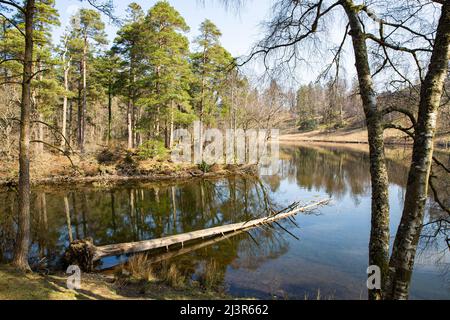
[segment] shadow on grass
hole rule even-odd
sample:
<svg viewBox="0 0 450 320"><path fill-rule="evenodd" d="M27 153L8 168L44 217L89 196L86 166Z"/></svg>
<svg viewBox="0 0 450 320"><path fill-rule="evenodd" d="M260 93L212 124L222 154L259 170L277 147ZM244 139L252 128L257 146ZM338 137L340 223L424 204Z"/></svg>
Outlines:
<svg viewBox="0 0 450 320"><path fill-rule="evenodd" d="M86 286L82 285L82 287L87 287L90 289L83 289L75 291L67 289L66 284L66 280L64 277L52 276L44 276L34 273L24 273L16 271L12 267L4 265L0 265L0 299L11 300L92 300L102 300L116 298L112 292L104 295L93 291L97 287L94 283ZM105 287L105 292L108 290Z"/></svg>

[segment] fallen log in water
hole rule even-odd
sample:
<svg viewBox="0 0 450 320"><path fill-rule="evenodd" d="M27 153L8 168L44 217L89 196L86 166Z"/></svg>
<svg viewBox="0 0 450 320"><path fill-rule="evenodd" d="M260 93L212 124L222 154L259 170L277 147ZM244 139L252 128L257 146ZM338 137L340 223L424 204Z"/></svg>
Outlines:
<svg viewBox="0 0 450 320"><path fill-rule="evenodd" d="M329 203L330 199L325 199L306 206L293 208L291 206L289 211L282 211L279 213L249 221L215 227L161 238L142 241L116 244L101 246L95 246L92 239L78 240L71 243L64 255L65 262L69 265L78 265L84 272L91 272L94 268L94 262L109 256L115 256L152 250L160 248L165 248L169 249L169 246L179 244L183 245L187 242L220 236L225 236L225 234L248 230L266 224L270 224L297 214L300 212L304 212Z"/></svg>
<svg viewBox="0 0 450 320"><path fill-rule="evenodd" d="M229 240L233 237L248 231L244 230L239 230L239 231L228 233L224 236L220 237L215 237L184 247L167 252L154 254L155 255L147 256L145 258L145 263L148 265L154 264L163 261L171 259L179 256L187 254L192 252L209 246L220 242L224 240Z"/></svg>

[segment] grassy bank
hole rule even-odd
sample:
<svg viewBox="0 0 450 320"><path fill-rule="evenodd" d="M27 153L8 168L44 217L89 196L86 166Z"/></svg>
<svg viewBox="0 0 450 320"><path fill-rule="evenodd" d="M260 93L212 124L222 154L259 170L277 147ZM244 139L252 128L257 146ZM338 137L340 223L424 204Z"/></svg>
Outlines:
<svg viewBox="0 0 450 320"><path fill-rule="evenodd" d="M368 137L367 136L367 130L364 128L359 128L357 129L340 129L332 131L321 130L317 130L306 132L298 132L292 131L280 136L280 142L314 142L331 143L354 144L367 144ZM412 145L412 140L404 133L394 129L387 129L384 133L386 144L397 145ZM437 146L447 146L450 142L450 134L438 135L435 140Z"/></svg>
<svg viewBox="0 0 450 320"><path fill-rule="evenodd" d="M7 265L0 265L0 299L5 300L99 300L146 299L171 300L175 299L179 300L192 299L220 299L231 298L222 293L209 290L193 287L174 288L161 281L155 280L147 281L130 277L122 277L118 278L114 275L92 274L83 274L81 281L81 289L77 290L69 290L66 285L67 275L60 273L49 275L44 275L36 273L29 273L25 274L16 271L11 267Z"/></svg>

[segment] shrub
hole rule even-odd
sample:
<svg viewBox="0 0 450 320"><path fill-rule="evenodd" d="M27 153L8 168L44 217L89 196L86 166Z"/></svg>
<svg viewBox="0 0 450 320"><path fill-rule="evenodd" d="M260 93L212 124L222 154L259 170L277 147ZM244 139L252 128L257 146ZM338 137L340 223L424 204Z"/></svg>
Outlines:
<svg viewBox="0 0 450 320"><path fill-rule="evenodd" d="M207 173L211 171L211 168L212 166L208 164L204 161L201 162L203 163L198 164L198 166L199 170L200 170L205 173Z"/></svg>
<svg viewBox="0 0 450 320"><path fill-rule="evenodd" d="M307 120L303 120L299 122L299 130L302 131L311 131L316 129L318 124L317 125L317 121L314 119L309 119Z"/></svg>
<svg viewBox="0 0 450 320"><path fill-rule="evenodd" d="M140 158L145 160L147 159L162 158L167 156L168 152L168 151L165 147L163 142L158 140L149 140L142 144L138 149L138 154Z"/></svg>
<svg viewBox="0 0 450 320"><path fill-rule="evenodd" d="M345 127L345 123L343 122L336 122L338 123L334 124L334 129L340 129Z"/></svg>
<svg viewBox="0 0 450 320"><path fill-rule="evenodd" d="M134 158L134 154L131 152L127 152L123 159L116 165L116 168L119 173L123 175L129 175L127 176L135 175L140 173L139 169L139 165L137 161Z"/></svg>
<svg viewBox="0 0 450 320"><path fill-rule="evenodd" d="M99 164L109 164L114 163L120 159L120 151L118 150L111 151L110 149L104 149L96 157Z"/></svg>

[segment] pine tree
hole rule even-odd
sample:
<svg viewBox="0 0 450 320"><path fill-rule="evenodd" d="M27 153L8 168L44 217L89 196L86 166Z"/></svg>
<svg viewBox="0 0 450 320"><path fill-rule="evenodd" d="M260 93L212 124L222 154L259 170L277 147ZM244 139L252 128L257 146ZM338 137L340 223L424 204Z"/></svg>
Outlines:
<svg viewBox="0 0 450 320"><path fill-rule="evenodd" d="M58 14L54 7L55 1L53 0L40 1L36 5L36 15L34 37L34 44L35 76L32 85L32 100L34 113L38 121L35 135L36 139L36 150L42 155L44 144L51 146L52 144L46 141L44 134L44 130L46 126L44 123L48 123L59 103L59 98L63 91L62 87L55 75L55 68L59 62L53 57L53 47L51 41L51 27L59 25Z"/></svg>
<svg viewBox="0 0 450 320"><path fill-rule="evenodd" d="M19 187L18 193L19 203L17 236L12 264L20 270L29 271L28 259L30 228L30 151L31 116L33 104L32 97L32 87L34 80L41 70L37 70L35 60L39 55L39 50L35 47L47 41L47 25L56 21L53 0L27 0L20 4L14 1L0 1L0 9L8 11L16 10L16 14L11 17L3 16L3 38L1 44L3 58L4 84L21 84L20 108L21 112L20 118L19 161Z"/></svg>
<svg viewBox="0 0 450 320"><path fill-rule="evenodd" d="M190 30L183 17L171 6L165 1L160 1L151 9L145 19L146 37L146 57L148 65L151 69L151 75L146 79L151 91L145 98L140 100L141 105L145 106L150 114L154 114L155 120L154 129L158 138L160 134L161 125L164 125L166 147L171 147L173 143L173 132L175 124L188 121L191 117L184 116L191 113L189 89L192 76L189 60L189 41L183 33Z"/></svg>
<svg viewBox="0 0 450 320"><path fill-rule="evenodd" d="M199 50L192 55L192 63L195 76L192 91L194 105L196 106L196 111L201 121L208 125L212 125L217 117L217 109L219 101L223 100L223 96L226 92L223 87L227 74L230 70L233 62L232 56L221 46L219 41L221 34L219 30L211 21L207 19L201 25L199 30L201 34L194 40Z"/></svg>
<svg viewBox="0 0 450 320"><path fill-rule="evenodd" d="M145 42L144 31L144 13L139 5L135 3L131 3L128 8L128 15L126 19L126 24L120 29L114 42L113 51L122 58L121 65L121 94L126 97L127 103L127 118L128 148L133 149L139 141L136 129L137 116L136 103L140 96L140 83L145 72L143 67L144 51Z"/></svg>
<svg viewBox="0 0 450 320"><path fill-rule="evenodd" d="M84 153L85 143L86 120L88 87L87 85L88 67L89 60L92 53L93 44L100 45L107 43L106 36L104 32L105 26L98 11L89 9L80 9L78 13L72 17L71 23L72 27L72 45L79 51L80 57L80 71L81 75L80 88L80 102L78 109L78 142L81 152Z"/></svg>
<svg viewBox="0 0 450 320"><path fill-rule="evenodd" d="M30 169L31 155L30 151L31 131L33 122L32 115L37 109L41 114L44 108L51 112L47 107L56 105L59 99L59 85L54 68L53 51L50 45L49 27L53 24L57 24L58 20L54 6L54 0L10 0L6 1L0 0L1 17L0 21L2 29L0 42L2 79L1 83L5 91L14 92L20 92L13 97L20 102L19 141L19 165L17 233L12 263L18 270L29 271L28 257L30 234L30 200L31 196L30 177ZM19 85L21 90L12 87ZM109 6L105 5L103 9L107 10ZM90 1L94 6L96 1Z"/></svg>
<svg viewBox="0 0 450 320"><path fill-rule="evenodd" d="M107 97L108 122L107 127L107 135L106 137L108 145L111 143L112 135L112 117L113 119L112 109L113 99L119 90L118 89L119 72L120 64L120 59L113 51L109 51L94 60L93 65L93 72L92 77L95 83L97 83L101 85Z"/></svg>

